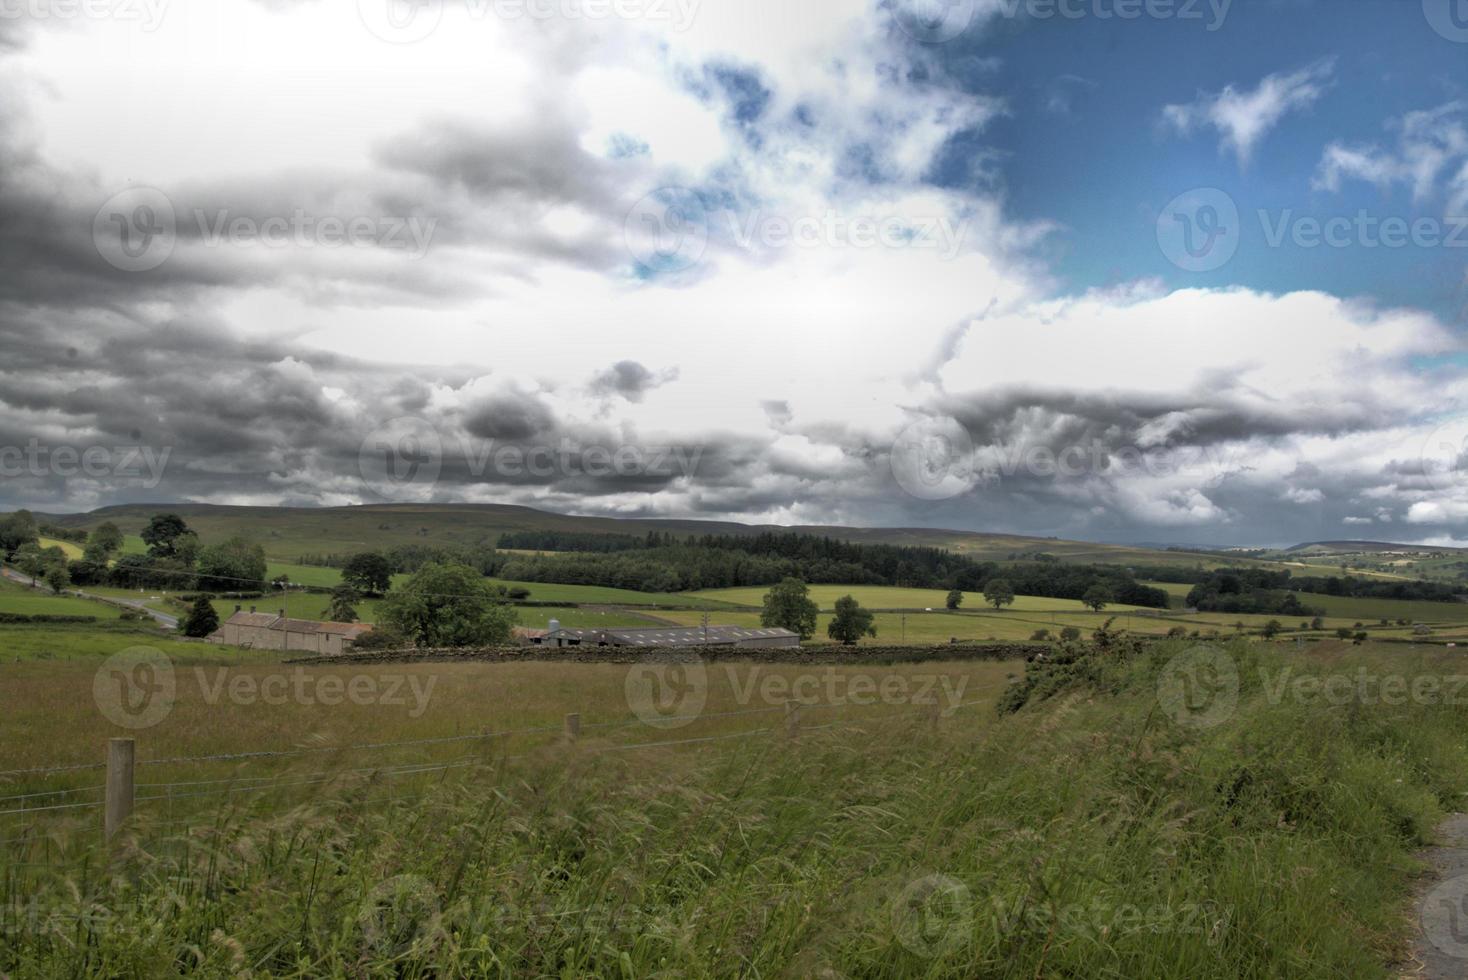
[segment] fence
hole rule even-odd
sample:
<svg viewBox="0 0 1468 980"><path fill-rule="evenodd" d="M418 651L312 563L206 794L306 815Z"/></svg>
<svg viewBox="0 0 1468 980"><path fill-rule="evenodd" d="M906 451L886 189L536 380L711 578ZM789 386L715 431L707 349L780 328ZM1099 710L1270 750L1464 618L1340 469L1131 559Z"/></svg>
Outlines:
<svg viewBox="0 0 1468 980"><path fill-rule="evenodd" d="M291 749L138 759L135 738L109 738L102 762L47 766L0 772L0 778L31 777L42 779L86 772L103 772L101 784L0 796L0 818L37 818L41 815L72 815L100 811L103 841L111 841L142 804L256 793L274 789L323 785L346 776L390 778L440 772L485 764L482 754L442 761L332 769L306 775L235 776L179 781L137 782L137 772L141 768L293 758L329 753L389 751L407 747L442 746L530 736L555 736L565 745L581 743L581 750L592 753L633 751L729 741L773 734L795 741L807 733L831 729L847 723L841 720L810 726L809 714L849 705L853 702L790 702L777 706L659 718L660 725L781 713L776 725L720 734L615 744L586 744L582 738L588 732L609 732L647 724L641 719L586 723L579 712L566 714L560 725L373 743L295 747ZM900 706L899 711L918 708L927 727L935 732L944 713L937 699ZM949 713L988 701L979 698L950 706ZM32 837L0 837L0 845L27 841ZM505 761L528 758L528 753L499 757Z"/></svg>

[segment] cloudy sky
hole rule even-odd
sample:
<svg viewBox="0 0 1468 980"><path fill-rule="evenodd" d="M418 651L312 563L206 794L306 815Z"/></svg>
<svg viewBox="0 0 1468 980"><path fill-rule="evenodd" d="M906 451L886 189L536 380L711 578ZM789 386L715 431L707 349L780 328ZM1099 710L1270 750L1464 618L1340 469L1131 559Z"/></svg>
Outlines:
<svg viewBox="0 0 1468 980"><path fill-rule="evenodd" d="M968 528L1107 540L1278 545L1321 538L1468 540L1466 321L1467 310L1468 22L1450 0L1317 0L0 0L0 505L62 512L143 499L331 506L394 499L523 503L571 513Z"/></svg>

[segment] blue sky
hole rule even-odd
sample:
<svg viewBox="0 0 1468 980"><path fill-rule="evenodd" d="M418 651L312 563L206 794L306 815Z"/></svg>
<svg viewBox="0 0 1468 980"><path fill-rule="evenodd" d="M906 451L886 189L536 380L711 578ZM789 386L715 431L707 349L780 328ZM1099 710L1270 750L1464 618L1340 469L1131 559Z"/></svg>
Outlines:
<svg viewBox="0 0 1468 980"><path fill-rule="evenodd" d="M933 175L940 182L963 183L977 148L990 151L1010 208L1018 218L1057 220L1065 227L1050 244L1051 267L1069 289L1109 286L1147 274L1177 287L1239 285L1275 291L1310 289L1373 297L1382 303L1421 305L1462 324L1468 300L1462 277L1466 248L1299 248L1287 237L1282 247L1271 247L1256 212L1264 208L1275 222L1286 212L1326 219L1363 210L1381 217L1444 217L1442 196L1414 202L1410 189L1349 181L1335 193L1311 187L1324 150L1332 142L1390 144L1392 120L1468 97L1468 48L1436 35L1414 0L1355 0L1331 3L1302 0L1236 0L1216 32L1204 20L1028 19L1003 23L988 35L974 32L935 48L938 60L977 91L1003 91L1013 109L990 125L981 140L959 142ZM1221 147L1217 132L1207 128L1183 136L1160 125L1161 108L1233 86L1248 89L1270 74L1292 72L1328 60L1332 65L1326 91L1308 107L1288 114L1262 137L1246 167ZM1236 200L1244 225L1241 248L1226 268L1207 273L1184 273L1162 256L1154 232L1155 215L1173 196L1195 187L1219 187Z"/></svg>

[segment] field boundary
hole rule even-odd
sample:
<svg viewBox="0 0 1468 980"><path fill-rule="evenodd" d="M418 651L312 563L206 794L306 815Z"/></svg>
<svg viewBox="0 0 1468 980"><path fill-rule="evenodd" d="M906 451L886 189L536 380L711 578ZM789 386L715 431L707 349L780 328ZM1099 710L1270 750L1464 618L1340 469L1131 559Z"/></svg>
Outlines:
<svg viewBox="0 0 1468 980"><path fill-rule="evenodd" d="M404 649L288 659L284 663L320 665L429 663L456 662L515 663L535 662L624 664L692 661L809 664L887 664L939 661L990 660L1020 660L1053 650L1049 644L999 641L988 643L968 643L931 645L846 647L834 644L794 648L761 648L695 647L678 650L636 647L563 647L513 646L509 647Z"/></svg>

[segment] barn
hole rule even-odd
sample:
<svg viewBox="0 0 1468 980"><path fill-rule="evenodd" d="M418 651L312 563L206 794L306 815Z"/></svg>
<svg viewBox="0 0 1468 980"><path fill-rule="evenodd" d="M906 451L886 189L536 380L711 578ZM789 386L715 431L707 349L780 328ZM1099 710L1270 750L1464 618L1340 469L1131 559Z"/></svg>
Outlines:
<svg viewBox="0 0 1468 980"><path fill-rule="evenodd" d="M640 647L660 649L702 647L745 648L798 647L801 641L798 634L784 628L749 628L730 626L663 627L602 629L584 628L562 628L554 623L544 636L531 642L557 647L582 646Z"/></svg>
<svg viewBox="0 0 1468 980"><path fill-rule="evenodd" d="M277 614L256 612L253 606L247 613L236 606L235 612L221 624L220 628L206 638L210 642L259 649L308 652L324 655L337 655L347 651L354 641L372 629L371 624L326 622L287 618L283 609Z"/></svg>

